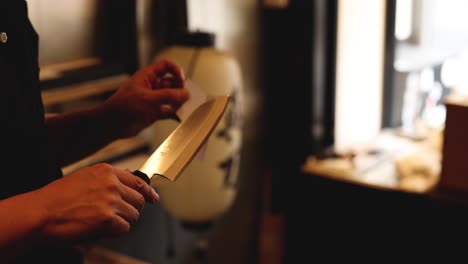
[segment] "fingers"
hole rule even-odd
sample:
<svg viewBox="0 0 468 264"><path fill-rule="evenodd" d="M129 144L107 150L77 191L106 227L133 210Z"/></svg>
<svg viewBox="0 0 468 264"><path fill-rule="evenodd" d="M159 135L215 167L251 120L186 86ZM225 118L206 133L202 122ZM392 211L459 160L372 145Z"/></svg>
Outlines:
<svg viewBox="0 0 468 264"><path fill-rule="evenodd" d="M147 67L148 72L155 75L157 80L161 81L157 87L173 87L171 88L180 87L184 87L184 81L185 77L182 68L176 64L170 61L166 60L160 60L155 63ZM168 74L170 75L170 80L165 78Z"/></svg>
<svg viewBox="0 0 468 264"><path fill-rule="evenodd" d="M150 202L155 203L159 200L159 196L156 192L150 185L146 184L143 180L129 172L128 170L123 170L116 168L115 169L116 175L123 184L141 194L145 199L146 200ZM132 192L124 192L130 196L132 196ZM133 197L132 199L139 199L134 197Z"/></svg>
<svg viewBox="0 0 468 264"><path fill-rule="evenodd" d="M163 88L182 88L186 85L184 85L184 81L171 75L169 76L165 76L160 78L156 78L156 87L160 89Z"/></svg>
<svg viewBox="0 0 468 264"><path fill-rule="evenodd" d="M145 197L140 193L131 188L126 185L123 185L121 190L120 191L120 192L122 199L132 205L136 210L141 211L144 207L145 201Z"/></svg>
<svg viewBox="0 0 468 264"><path fill-rule="evenodd" d="M105 226L103 231L108 234L115 235L117 235L128 232L130 230L131 226L130 222L126 220L119 215L114 215L110 222Z"/></svg>
<svg viewBox="0 0 468 264"><path fill-rule="evenodd" d="M140 216L140 212L132 205L126 202L121 200L121 202L116 205L116 214L124 219L129 223L136 223Z"/></svg>

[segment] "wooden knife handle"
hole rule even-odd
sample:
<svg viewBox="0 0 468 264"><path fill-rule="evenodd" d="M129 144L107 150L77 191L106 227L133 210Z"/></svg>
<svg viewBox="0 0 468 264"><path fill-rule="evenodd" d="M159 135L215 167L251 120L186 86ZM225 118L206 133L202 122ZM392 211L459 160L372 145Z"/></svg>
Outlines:
<svg viewBox="0 0 468 264"><path fill-rule="evenodd" d="M140 178L146 182L148 184L150 184L150 178L147 176L148 175L138 170L136 170L132 172L132 174Z"/></svg>

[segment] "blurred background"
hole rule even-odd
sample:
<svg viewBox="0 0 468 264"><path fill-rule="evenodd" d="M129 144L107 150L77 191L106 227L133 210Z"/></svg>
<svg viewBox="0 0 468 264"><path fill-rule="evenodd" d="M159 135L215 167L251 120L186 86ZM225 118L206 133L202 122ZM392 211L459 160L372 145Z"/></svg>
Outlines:
<svg viewBox="0 0 468 264"><path fill-rule="evenodd" d="M118 258L121 263L296 263L304 257L310 257L305 245L298 242L303 236L320 241L333 235L336 222L328 223L329 218L350 216L330 214L331 207L336 212L358 212L369 217L366 202L384 198L387 212L399 213L421 208L419 202L441 179L444 134L447 112L446 99L453 94L462 98L468 91L468 27L465 22L466 0L121 0L37 0L28 2L30 18L39 35L41 81L47 114L61 113L99 104L140 68L160 58L169 58L182 65L187 77L209 96L229 94L236 95L223 120L208 143L202 157L196 159L177 185L161 188L161 203L145 207L140 221L127 236L95 242L89 249L89 263L113 263L106 258ZM65 174L83 166L99 162L107 162L126 168L137 168L177 124L160 122L134 138L116 142L87 158L63 169ZM351 184L352 192L341 187L343 182ZM403 202L417 207L399 207ZM314 182L325 177L328 182ZM340 202L347 196L348 204ZM311 213L316 217L304 217Z"/></svg>

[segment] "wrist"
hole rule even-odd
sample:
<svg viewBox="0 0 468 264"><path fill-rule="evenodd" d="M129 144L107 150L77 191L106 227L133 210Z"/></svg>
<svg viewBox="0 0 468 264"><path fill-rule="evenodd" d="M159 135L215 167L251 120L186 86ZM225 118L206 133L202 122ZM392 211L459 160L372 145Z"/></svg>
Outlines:
<svg viewBox="0 0 468 264"><path fill-rule="evenodd" d="M0 248L10 245L24 249L40 244L47 240L42 231L48 223L50 216L42 200L36 191L26 193L17 195L1 201L0 204L0 210L2 213L2 218L0 221L0 228L2 235L0 238Z"/></svg>
<svg viewBox="0 0 468 264"><path fill-rule="evenodd" d="M28 217L35 220L32 224L35 228L32 230L33 234L33 238L39 241L48 241L50 237L48 236L46 231L49 224L53 221L54 217L52 212L49 208L47 198L43 195L39 194L42 189L39 189L26 194L32 197L26 200L28 204L27 208L25 208L28 212L27 218Z"/></svg>
<svg viewBox="0 0 468 264"><path fill-rule="evenodd" d="M104 103L91 110L90 117L95 119L96 125L99 129L100 133L111 142L115 140L124 138L128 137L126 133L125 125L128 118L126 118L125 112L119 112L119 110L112 107Z"/></svg>
<svg viewBox="0 0 468 264"><path fill-rule="evenodd" d="M104 121L101 123L106 124L104 130L108 133L112 133L113 140L119 139L130 138L136 136L139 132L146 127L143 120L148 119L147 114L143 109L147 106L139 107L134 107L129 105L123 106L122 103L116 104L109 101L110 103L105 102L96 108L95 111L99 112L98 116Z"/></svg>

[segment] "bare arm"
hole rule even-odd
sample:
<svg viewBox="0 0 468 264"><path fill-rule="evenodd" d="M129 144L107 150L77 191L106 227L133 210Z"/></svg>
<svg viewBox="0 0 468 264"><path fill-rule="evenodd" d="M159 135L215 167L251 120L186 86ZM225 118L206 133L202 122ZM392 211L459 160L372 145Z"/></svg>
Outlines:
<svg viewBox="0 0 468 264"><path fill-rule="evenodd" d="M47 214L42 207L38 205L39 201L36 197L36 192L30 192L30 193L18 195L4 200L0 201L0 215L3 215L0 219L0 248L0 259L4 260L7 263L26 250L30 247L34 246L38 241L42 240L39 236L40 231L47 221Z"/></svg>

